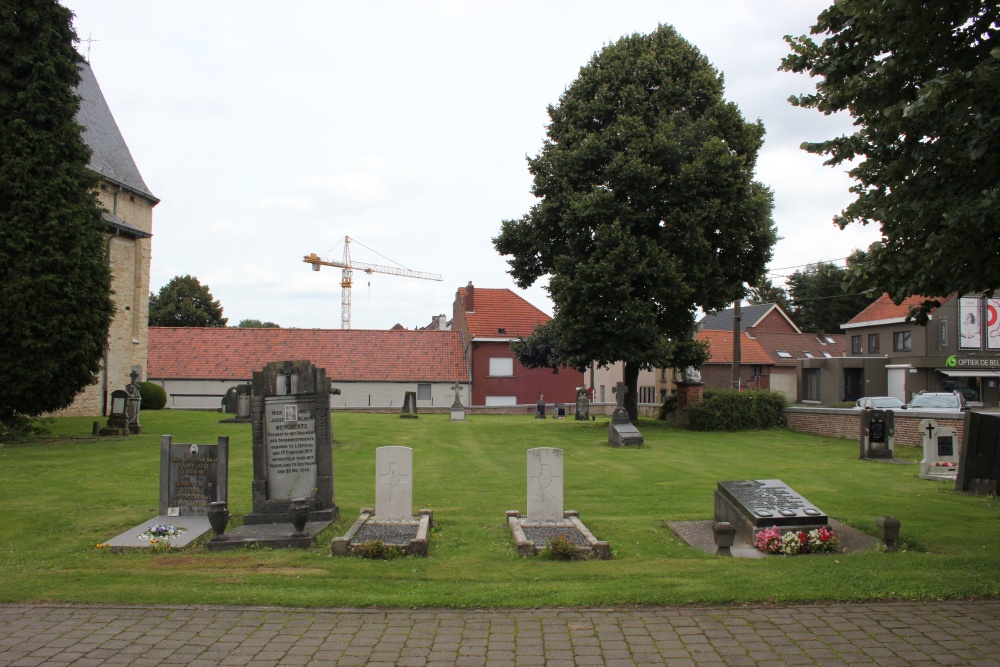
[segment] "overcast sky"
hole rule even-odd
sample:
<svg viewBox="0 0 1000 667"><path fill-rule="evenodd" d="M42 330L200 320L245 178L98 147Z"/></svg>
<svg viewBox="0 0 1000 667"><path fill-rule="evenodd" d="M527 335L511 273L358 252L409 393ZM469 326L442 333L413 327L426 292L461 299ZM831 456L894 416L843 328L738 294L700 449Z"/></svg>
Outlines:
<svg viewBox="0 0 1000 667"><path fill-rule="evenodd" d="M652 1L354 1L62 0L76 15L75 26L98 80L146 184L162 202L154 209L151 287L155 293L174 276L191 274L208 286L233 326L245 318L270 320L286 327L340 328L340 269L326 268L315 274L301 258L310 253L340 260L349 234L353 260L441 274L443 282L355 273L352 329L385 329L399 323L409 328L426 325L435 314L450 314L456 289L472 281L477 287L510 288L550 314L552 306L541 284L518 291L491 242L503 219L521 217L534 202L524 156L537 154L545 137L546 113L594 53L623 35L671 24L725 75L727 99L737 102L747 120L762 119L767 132L756 177L774 190L779 240L771 266L776 284L797 265L842 258L877 239L877 229L855 226L841 232L831 220L850 200L848 177L798 148L801 142L825 139L850 128L850 120L792 107L787 96L813 89L810 79L776 71L788 49L782 36L805 34L827 3L810 0Z"/></svg>

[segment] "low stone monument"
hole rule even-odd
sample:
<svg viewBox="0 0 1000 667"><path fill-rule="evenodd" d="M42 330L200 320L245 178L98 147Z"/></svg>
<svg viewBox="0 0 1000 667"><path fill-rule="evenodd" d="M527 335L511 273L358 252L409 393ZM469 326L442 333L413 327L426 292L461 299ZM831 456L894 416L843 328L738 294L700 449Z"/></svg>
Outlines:
<svg viewBox="0 0 1000 667"><path fill-rule="evenodd" d="M461 385L459 381L456 381L451 387L455 392L455 399L450 409L450 421L465 421L466 417L464 407L461 402L460 398L461 392Z"/></svg>
<svg viewBox="0 0 1000 667"><path fill-rule="evenodd" d="M588 391L585 387L579 387L577 391L575 419L579 421L589 421L589 411L590 403Z"/></svg>
<svg viewBox="0 0 1000 667"><path fill-rule="evenodd" d="M628 387L620 381L612 390L616 397L617 405L613 412L608 431L608 444L613 447L640 447L644 445L644 439L641 433L630 421L627 409L623 406Z"/></svg>
<svg viewBox="0 0 1000 667"><path fill-rule="evenodd" d="M570 510L563 510L563 450L556 448L534 448L527 451L527 517L521 517L519 511L511 510L506 512L507 521L515 540L517 553L522 556L532 556L543 550L548 542L561 536L575 545L582 556L597 559L611 559L610 545L605 541L598 541L580 520L578 512Z"/></svg>
<svg viewBox="0 0 1000 667"><path fill-rule="evenodd" d="M939 427L935 419L923 419L918 426L923 438L923 458L920 463L920 478L931 480L949 481L953 482L957 479L959 462L957 429L947 427Z"/></svg>
<svg viewBox="0 0 1000 667"><path fill-rule="evenodd" d="M980 412L968 412L965 419L964 442L960 453L958 474L956 480L956 491L976 493L983 495L1000 495L1000 415Z"/></svg>
<svg viewBox="0 0 1000 667"><path fill-rule="evenodd" d="M250 421L251 411L252 383L243 383L229 388L222 400L222 404L223 412L234 416L220 421L226 423L241 423Z"/></svg>
<svg viewBox="0 0 1000 667"><path fill-rule="evenodd" d="M416 396L416 392L408 391L404 395L404 401L401 411L400 418L413 419L418 418Z"/></svg>
<svg viewBox="0 0 1000 667"><path fill-rule="evenodd" d="M432 510L422 509L415 518L412 511L413 469L411 447L387 446L376 448L376 501L374 511L364 507L359 518L344 536L333 538L330 547L333 555L345 555L362 551L366 543L379 542L388 547L393 547L405 554L428 555L428 534L433 518Z"/></svg>
<svg viewBox="0 0 1000 667"><path fill-rule="evenodd" d="M715 522L726 522L735 526L737 537L752 545L758 532L776 525L783 531L811 530L828 524L828 516L780 480L764 480L720 481L715 492Z"/></svg>
<svg viewBox="0 0 1000 667"><path fill-rule="evenodd" d="M219 437L216 444L173 443L171 435L163 435L160 444L160 479L158 515L126 532L113 538L103 545L115 551L149 548L158 545L174 548L183 548L211 529L207 511L212 503L228 501L228 437Z"/></svg>
<svg viewBox="0 0 1000 667"><path fill-rule="evenodd" d="M540 394L538 400L536 404L536 408L535 419L545 419L546 409L546 405L543 394Z"/></svg>
<svg viewBox="0 0 1000 667"><path fill-rule="evenodd" d="M110 399L109 414L106 427L99 428L95 422L96 434L104 436L120 436L141 433L140 416L141 396L137 380L141 372L141 366L133 366L130 376L130 383L123 389L118 389L111 392Z"/></svg>
<svg viewBox="0 0 1000 667"><path fill-rule="evenodd" d="M860 459L892 459L894 452L894 412L890 410L883 410L867 409L860 412L861 423L859 431Z"/></svg>

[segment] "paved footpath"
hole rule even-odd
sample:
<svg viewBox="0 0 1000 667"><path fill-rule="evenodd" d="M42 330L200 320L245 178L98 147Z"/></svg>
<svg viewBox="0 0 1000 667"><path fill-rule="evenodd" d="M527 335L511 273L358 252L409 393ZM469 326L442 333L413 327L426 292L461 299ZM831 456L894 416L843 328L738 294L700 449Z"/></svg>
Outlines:
<svg viewBox="0 0 1000 667"><path fill-rule="evenodd" d="M56 605L0 605L0 665L260 665L384 665L413 666L506 665L881 665L1000 665L1000 600L972 602L883 603L830 605L518 610L385 610L216 607Z"/></svg>

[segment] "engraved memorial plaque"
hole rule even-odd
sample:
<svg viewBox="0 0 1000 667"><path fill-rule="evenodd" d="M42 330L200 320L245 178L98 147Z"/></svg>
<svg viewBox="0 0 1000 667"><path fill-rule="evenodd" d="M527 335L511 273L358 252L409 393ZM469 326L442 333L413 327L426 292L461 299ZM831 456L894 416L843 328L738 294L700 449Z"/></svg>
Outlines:
<svg viewBox="0 0 1000 667"><path fill-rule="evenodd" d="M282 397L267 397L264 402L265 416L265 437L267 454L268 486L270 497L276 499L308 498L315 495L317 470L316 465L316 427L309 410L298 404L292 396Z"/></svg>
<svg viewBox="0 0 1000 667"><path fill-rule="evenodd" d="M159 511L161 515L182 517L187 516L207 516L208 504L218 501L227 501L228 437L220 437L217 444L193 444L173 443L170 436L161 436L161 482Z"/></svg>

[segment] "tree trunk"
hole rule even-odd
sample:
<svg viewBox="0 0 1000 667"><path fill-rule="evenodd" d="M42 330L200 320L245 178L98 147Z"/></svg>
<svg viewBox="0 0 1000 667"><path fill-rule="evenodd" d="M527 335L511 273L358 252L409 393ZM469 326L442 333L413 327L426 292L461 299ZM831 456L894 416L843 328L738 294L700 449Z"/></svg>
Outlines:
<svg viewBox="0 0 1000 667"><path fill-rule="evenodd" d="M638 381L640 369L639 364L627 362L624 362L623 382L627 388L623 406L627 409L630 421L634 423L638 420Z"/></svg>

